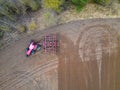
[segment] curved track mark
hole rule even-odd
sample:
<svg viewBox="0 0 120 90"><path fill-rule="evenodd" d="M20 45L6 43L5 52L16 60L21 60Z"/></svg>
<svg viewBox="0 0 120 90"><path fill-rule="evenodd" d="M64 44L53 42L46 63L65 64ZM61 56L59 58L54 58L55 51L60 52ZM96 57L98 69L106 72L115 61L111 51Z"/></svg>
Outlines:
<svg viewBox="0 0 120 90"><path fill-rule="evenodd" d="M1 87L3 90L6 90L8 89L11 88L21 83L23 85L24 83L23 82L29 81L26 79L26 77L23 76L29 76L30 77L36 76L38 74L39 75L47 71L51 70L52 68L56 68L58 63L57 59L51 61L48 61L48 62L42 65L41 65L28 72L26 72L15 78L12 78L12 79L11 78L8 80L2 83ZM23 83L23 84L22 83Z"/></svg>

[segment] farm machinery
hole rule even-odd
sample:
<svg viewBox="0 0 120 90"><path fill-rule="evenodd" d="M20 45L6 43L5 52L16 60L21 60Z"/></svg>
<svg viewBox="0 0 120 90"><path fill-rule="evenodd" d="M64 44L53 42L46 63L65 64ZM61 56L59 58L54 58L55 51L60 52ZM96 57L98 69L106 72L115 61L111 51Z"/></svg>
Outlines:
<svg viewBox="0 0 120 90"><path fill-rule="evenodd" d="M43 36L43 37L40 41L36 42L35 40L31 40L30 43L26 49L26 55L27 57L36 53L36 52L41 50L41 48L43 48L45 53L56 53L59 45L58 35L56 34L51 34L47 35Z"/></svg>

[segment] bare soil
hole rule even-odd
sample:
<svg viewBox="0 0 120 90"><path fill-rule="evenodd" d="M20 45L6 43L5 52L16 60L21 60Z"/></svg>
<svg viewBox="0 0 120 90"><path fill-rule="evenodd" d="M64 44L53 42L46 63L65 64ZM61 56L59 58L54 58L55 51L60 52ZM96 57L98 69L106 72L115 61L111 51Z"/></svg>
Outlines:
<svg viewBox="0 0 120 90"><path fill-rule="evenodd" d="M34 33L31 35L23 36L21 40L18 41L11 44L11 45L0 51L0 90L119 90L120 88L120 70L119 72L120 64L120 29L119 31L120 25L120 19L94 19L92 20L84 20L72 22L66 24L53 27L43 31L38 31ZM59 33L60 37L60 47L59 51L57 55L53 54L46 54L41 51L36 53L35 55L31 56L28 58L25 57L25 49L31 39L36 39L38 40L44 35L49 33Z"/></svg>

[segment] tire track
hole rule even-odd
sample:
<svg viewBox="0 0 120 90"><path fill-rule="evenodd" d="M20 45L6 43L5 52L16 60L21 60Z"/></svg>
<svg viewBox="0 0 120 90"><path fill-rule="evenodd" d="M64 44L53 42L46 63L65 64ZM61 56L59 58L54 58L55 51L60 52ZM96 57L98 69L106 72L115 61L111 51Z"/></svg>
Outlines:
<svg viewBox="0 0 120 90"><path fill-rule="evenodd" d="M10 73L6 75L3 74L1 75L2 77L0 78L0 81L1 79L5 78L5 80L0 83L0 86L3 84L13 79L15 76L13 76L13 78L7 78L7 77L10 77L10 75L12 75L14 72L13 73ZM25 72L24 74L30 73L31 71L34 71L45 64L44 62L43 64L39 65L31 70L30 70L28 72ZM46 64L52 61L54 61L58 59L50 60L48 62L46 62ZM21 77L23 74L20 75ZM19 71L20 73L21 71ZM16 73L19 74L19 73ZM15 74L16 75L16 74ZM6 78L7 78L7 79Z"/></svg>
<svg viewBox="0 0 120 90"><path fill-rule="evenodd" d="M40 72L35 73L32 75L24 75L22 79L20 80L19 78L19 81L17 83L13 84L10 86L6 88L6 87L2 90L14 90L22 86L31 80L34 80L34 77L37 76L38 76L47 72L53 69L57 68L58 65L55 63L53 64L48 66L43 68L44 69L39 70ZM49 67L50 67L50 68L49 69Z"/></svg>
<svg viewBox="0 0 120 90"><path fill-rule="evenodd" d="M117 47L118 39L119 41L119 36L117 30L116 30L110 26L105 24L104 25L100 24L96 24L98 25L94 25L86 27L80 34L80 36L77 42L78 42L77 45L79 46L76 46L80 49L78 49L79 51L79 55L82 60L81 62L85 62L93 59L90 59L90 57L92 58L95 54L97 57L96 56L98 69L99 79L99 90L101 90L101 88L102 84L101 86L102 80L101 82L102 77L101 73L102 69L101 71L102 67L102 51L107 52L110 54L110 52L111 52ZM90 52L90 50L88 49L87 51L87 48L92 48L90 47L93 45L84 46L88 44L89 43L87 42L92 43L88 41L90 40L92 41L97 44L92 44L98 46L95 48L98 48L94 51L97 53ZM99 44L101 44L101 41L107 41L108 43L106 44L106 42L104 42L104 45L106 45L108 44L109 45L106 49L106 47L101 47L104 46ZM93 36L96 39L94 40L93 41ZM87 57L85 61L85 59L86 55L85 57L86 54L88 58ZM98 40L97 42L95 41ZM89 73L91 74L90 71ZM113 44L114 42L114 46ZM92 49L91 51L93 51ZM94 28L96 29L93 29ZM83 43L80 43L81 42ZM87 60L88 59L90 60Z"/></svg>
<svg viewBox="0 0 120 90"><path fill-rule="evenodd" d="M80 52L80 56L82 60L83 61L84 61L83 58L83 52L84 52L86 48L83 50L82 49L83 46L86 47L83 45L88 44L84 42L89 41L89 39L88 35L91 36L89 35L93 36L98 34L96 33L102 33L100 34L105 33L107 33L112 37L111 40L110 42L109 40L110 44L112 44L110 43L114 41L115 43L114 39L115 40L117 41L118 37L118 34L114 28L112 28L108 25L103 25L99 24L97 25L89 26L83 30L80 34L79 40L76 42L83 42L79 44L81 45L78 44L80 43L77 43L78 48L79 46L78 50L80 47L79 54ZM100 31L102 30L91 30L91 28L101 28L104 30ZM104 38L100 38L103 39L104 41Z"/></svg>
<svg viewBox="0 0 120 90"><path fill-rule="evenodd" d="M51 60L44 64L34 68L34 69L24 73L19 76L15 78L15 77L9 79L2 83L1 88L4 90L8 90L8 88L14 87L16 85L20 83L22 84L22 82L26 80L27 81L28 81L26 77L23 76L26 76L33 77L38 74L41 74L45 72L51 70L49 69L53 68L58 67L56 66L58 63L57 59L53 60ZM52 67L52 66L53 66L54 67ZM51 68L49 68L49 67L50 67ZM44 71L44 69L45 69L45 70ZM23 82L23 84L24 84L24 83Z"/></svg>

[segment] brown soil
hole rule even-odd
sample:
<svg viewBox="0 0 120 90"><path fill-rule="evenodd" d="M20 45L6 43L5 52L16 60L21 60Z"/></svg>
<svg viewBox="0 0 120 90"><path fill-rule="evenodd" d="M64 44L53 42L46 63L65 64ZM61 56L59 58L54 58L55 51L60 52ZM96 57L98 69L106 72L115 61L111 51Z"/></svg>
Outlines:
<svg viewBox="0 0 120 90"><path fill-rule="evenodd" d="M31 35L25 36L20 40L14 43L7 47L3 50L0 51L0 90L59 90L113 90L119 90L120 88L120 70L119 72L120 64L120 59L119 61L120 55L120 42L119 44L120 38L120 31L119 29L120 19L93 19L95 20L90 20L71 22L67 24L57 26L44 31L39 31ZM59 33L60 37L60 49L57 55L51 54L45 54L41 51L32 56L28 58L25 57L24 53L25 48L30 40L31 39L38 39L38 40L44 35L49 33Z"/></svg>

